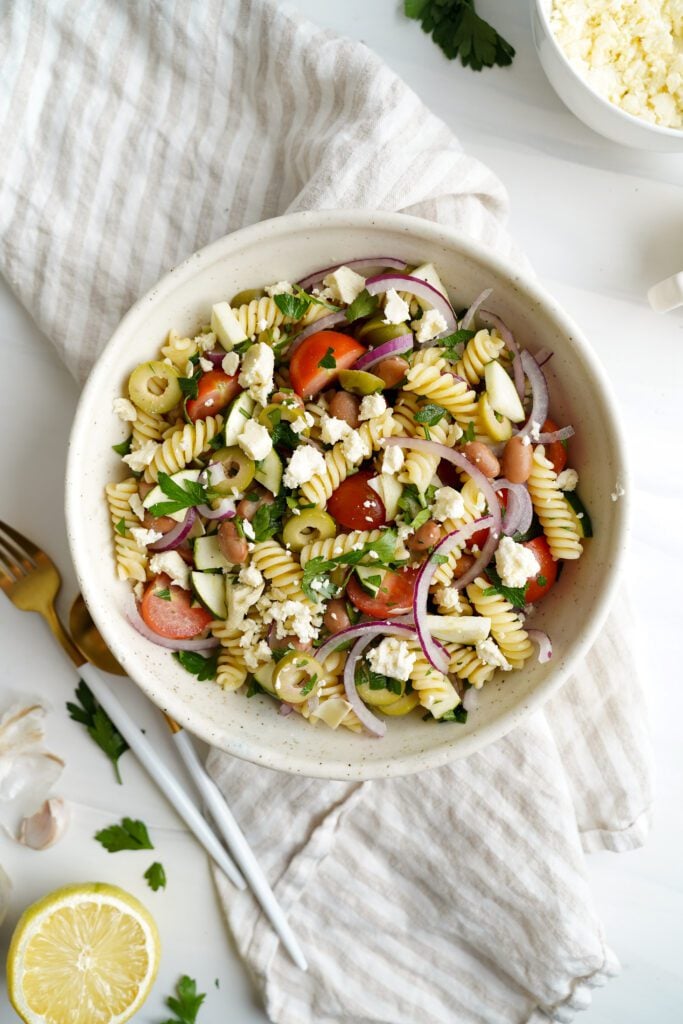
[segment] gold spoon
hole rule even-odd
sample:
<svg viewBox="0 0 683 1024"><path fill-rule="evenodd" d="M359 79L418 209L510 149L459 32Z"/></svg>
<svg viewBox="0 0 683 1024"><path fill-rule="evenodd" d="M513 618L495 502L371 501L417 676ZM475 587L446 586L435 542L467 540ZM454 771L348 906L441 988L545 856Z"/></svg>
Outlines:
<svg viewBox="0 0 683 1024"><path fill-rule="evenodd" d="M69 618L69 630L75 643L87 660L98 668L109 673L119 675L126 675L125 671L113 656L96 627L91 617L82 595L78 594L71 608Z"/></svg>

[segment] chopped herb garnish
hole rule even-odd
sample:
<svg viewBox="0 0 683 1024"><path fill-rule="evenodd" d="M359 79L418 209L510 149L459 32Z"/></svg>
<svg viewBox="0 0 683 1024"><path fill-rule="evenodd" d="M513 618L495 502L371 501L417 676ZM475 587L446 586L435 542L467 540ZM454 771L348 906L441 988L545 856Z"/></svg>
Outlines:
<svg viewBox="0 0 683 1024"><path fill-rule="evenodd" d="M218 654L204 656L194 651L178 651L173 653L173 657L189 672L197 677L198 681L203 681L216 678L218 663Z"/></svg>
<svg viewBox="0 0 683 1024"><path fill-rule="evenodd" d="M420 511L410 523L410 527L414 530L418 529L431 518L431 513L429 508L420 509Z"/></svg>
<svg viewBox="0 0 683 1024"><path fill-rule="evenodd" d="M302 696L307 696L313 689L318 679L317 672L305 683L300 692Z"/></svg>
<svg viewBox="0 0 683 1024"><path fill-rule="evenodd" d="M218 450L224 446L225 440L223 434L221 430L218 435L214 436L209 443L209 447L213 450Z"/></svg>
<svg viewBox="0 0 683 1024"><path fill-rule="evenodd" d="M312 302L312 298L304 293L296 294L281 293L273 296L274 302L283 314L293 320L298 320L302 318L309 309Z"/></svg>
<svg viewBox="0 0 683 1024"><path fill-rule="evenodd" d="M345 313L346 318L350 324L360 318L369 316L377 310L379 303L377 296L370 295L367 289L363 289L348 307Z"/></svg>
<svg viewBox="0 0 683 1024"><path fill-rule="evenodd" d="M294 451L300 445L301 440L292 429L288 421L280 419L273 427L271 431L271 440L274 447L283 446Z"/></svg>
<svg viewBox="0 0 683 1024"><path fill-rule="evenodd" d="M171 601L171 594L169 588L164 588L154 592L154 596L160 599L167 601Z"/></svg>
<svg viewBox="0 0 683 1024"><path fill-rule="evenodd" d="M470 421L464 429L463 427L463 433L460 439L459 443L462 444L469 442L473 442L476 436L475 431L475 426L473 421Z"/></svg>
<svg viewBox="0 0 683 1024"><path fill-rule="evenodd" d="M68 701L66 706L70 716L73 720L85 725L90 736L106 755L113 765L117 781L122 784L118 763L119 759L125 751L129 749L127 743L107 714L97 701L85 682L81 679L75 693L80 705Z"/></svg>
<svg viewBox="0 0 683 1024"><path fill-rule="evenodd" d="M164 1024L196 1024L197 1015L206 996L206 993L197 993L196 982L185 974L176 985L177 998L169 996L166 1001L167 1005L176 1016L164 1022Z"/></svg>
<svg viewBox="0 0 683 1024"><path fill-rule="evenodd" d="M376 541L368 542L360 548L330 559L319 556L308 561L305 566L302 587L305 594L312 600L328 599L337 595L339 589L329 578L328 574L339 566L354 566L364 562L377 568L386 567L394 559L398 535L392 530L385 530Z"/></svg>
<svg viewBox="0 0 683 1024"><path fill-rule="evenodd" d="M331 370L336 369L337 364L334 355L334 349L329 346L325 354L318 363L318 367Z"/></svg>
<svg viewBox="0 0 683 1024"><path fill-rule="evenodd" d="M199 379L203 373L199 367L192 377L178 377L178 383L185 399L196 399L198 395L198 389Z"/></svg>
<svg viewBox="0 0 683 1024"><path fill-rule="evenodd" d="M116 532L122 536L125 536L128 532L128 527L125 519L122 518L116 523L115 528Z"/></svg>
<svg viewBox="0 0 683 1024"><path fill-rule="evenodd" d="M112 446L113 451L122 456L129 454L132 444L133 437L132 433L127 439L120 443Z"/></svg>
<svg viewBox="0 0 683 1024"><path fill-rule="evenodd" d="M547 579L544 575L540 575L536 577L536 579L537 584L541 587L545 587L547 584Z"/></svg>
<svg viewBox="0 0 683 1024"><path fill-rule="evenodd" d="M189 479L185 479L182 486L164 472L159 472L158 482L162 492L171 500L164 502L159 502L150 507L150 512L155 516L171 515L184 509L207 503L208 499L206 488L197 482Z"/></svg>
<svg viewBox="0 0 683 1024"><path fill-rule="evenodd" d="M144 878L146 879L149 886L155 892L162 888L166 888L166 877L163 865L159 862L153 862L144 874Z"/></svg>
<svg viewBox="0 0 683 1024"><path fill-rule="evenodd" d="M356 686L366 685L372 691L387 689L391 692L401 696L404 690L404 684L398 680L373 671L365 661L360 661L356 669L355 676L355 682Z"/></svg>
<svg viewBox="0 0 683 1024"><path fill-rule="evenodd" d="M454 721L463 724L467 722L468 712L460 704L459 706L444 713L443 715L436 719L439 722L447 722Z"/></svg>
<svg viewBox="0 0 683 1024"><path fill-rule="evenodd" d="M416 422L430 426L434 426L439 423L442 418L446 415L447 410L436 404L429 403L421 407L415 415Z"/></svg>
<svg viewBox="0 0 683 1024"><path fill-rule="evenodd" d="M473 330L460 329L452 334L438 340L438 344L440 348L449 349L453 350L457 347L462 345L463 347L474 337L476 332Z"/></svg>
<svg viewBox="0 0 683 1024"><path fill-rule="evenodd" d="M264 541L275 535L279 530L281 526L281 522L285 507L285 503L282 497L279 497L269 504L265 503L261 504L257 510L252 520L252 526L254 530L254 541L259 542Z"/></svg>
<svg viewBox="0 0 683 1024"><path fill-rule="evenodd" d="M120 825L112 825L96 833L94 838L110 853L126 850L132 850L153 849L154 847L149 837L146 825L142 821L124 817Z"/></svg>
<svg viewBox="0 0 683 1024"><path fill-rule="evenodd" d="M261 694L266 692L253 678L249 683L249 685L246 694L247 698L250 698L256 695Z"/></svg>
<svg viewBox="0 0 683 1024"><path fill-rule="evenodd" d="M485 67L510 65L515 55L515 48L495 30L493 26L477 15L474 6L474 0L404 0L404 10L407 17L420 21L423 31L432 36L434 42L450 61L459 56L462 64L478 71Z"/></svg>
<svg viewBox="0 0 683 1024"><path fill-rule="evenodd" d="M521 587L508 587L503 584L497 571L491 563L486 570L486 574L492 585L484 590L484 596L490 596L494 594L499 594L513 606L520 609L524 607L526 603L525 595L528 585L528 583Z"/></svg>
<svg viewBox="0 0 683 1024"><path fill-rule="evenodd" d="M444 555L432 555L432 563L438 566L439 565L446 564L448 561L448 556Z"/></svg>

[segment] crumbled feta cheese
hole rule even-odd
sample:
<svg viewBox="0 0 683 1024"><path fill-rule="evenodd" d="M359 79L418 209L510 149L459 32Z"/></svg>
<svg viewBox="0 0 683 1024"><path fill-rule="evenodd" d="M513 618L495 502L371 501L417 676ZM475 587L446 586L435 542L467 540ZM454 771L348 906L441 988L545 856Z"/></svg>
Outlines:
<svg viewBox="0 0 683 1024"><path fill-rule="evenodd" d="M331 298L335 301L350 305L365 288L365 279L347 266L342 266L323 279L323 285L329 289Z"/></svg>
<svg viewBox="0 0 683 1024"><path fill-rule="evenodd" d="M232 377L237 371L239 367L239 355L234 352L228 352L223 359L221 365L223 372Z"/></svg>
<svg viewBox="0 0 683 1024"><path fill-rule="evenodd" d="M415 652L411 651L406 642L395 637L385 637L377 647L369 651L367 655L367 660L374 672L402 681L407 681L415 664L417 656Z"/></svg>
<svg viewBox="0 0 683 1024"><path fill-rule="evenodd" d="M428 309L423 314L420 320L411 324L416 331L416 339L419 343L423 343L432 340L447 329L447 323L443 315L438 311L434 309Z"/></svg>
<svg viewBox="0 0 683 1024"><path fill-rule="evenodd" d="M209 398L204 401L204 404L205 408L209 408L213 406L215 404L215 400L213 398Z"/></svg>
<svg viewBox="0 0 683 1024"><path fill-rule="evenodd" d="M215 348L217 339L212 330L205 333L197 335L193 340L200 352L209 352Z"/></svg>
<svg viewBox="0 0 683 1024"><path fill-rule="evenodd" d="M255 532L254 528L249 520L243 518L242 523L242 529L246 538L253 541L255 538Z"/></svg>
<svg viewBox="0 0 683 1024"><path fill-rule="evenodd" d="M460 592L453 587L442 587L437 594L437 598L440 608L450 612L459 613L461 609Z"/></svg>
<svg viewBox="0 0 683 1024"><path fill-rule="evenodd" d="M139 547L143 548L155 543L163 537L163 533L153 529L146 529L142 527L130 527L130 533Z"/></svg>
<svg viewBox="0 0 683 1024"><path fill-rule="evenodd" d="M351 432L341 441L343 457L352 465L358 464L371 455L371 445L366 441L359 432Z"/></svg>
<svg viewBox="0 0 683 1024"><path fill-rule="evenodd" d="M242 366L239 381L240 385L248 390L252 398L264 406L268 404L268 397L273 390L274 354L272 349L265 342L259 342L248 349L242 360Z"/></svg>
<svg viewBox="0 0 683 1024"><path fill-rule="evenodd" d="M515 588L524 587L528 579L536 576L540 570L540 564L533 551L522 544L516 542L510 537L503 537L498 546L495 557L497 571L504 586Z"/></svg>
<svg viewBox="0 0 683 1024"><path fill-rule="evenodd" d="M432 517L442 523L448 519L457 519L463 516L465 511L464 501L460 492L449 486L441 487L436 490L434 503L432 507Z"/></svg>
<svg viewBox="0 0 683 1024"><path fill-rule="evenodd" d="M318 450L309 445L302 445L293 452L282 479L286 488L294 489L318 474L324 473L326 468L324 457Z"/></svg>
<svg viewBox="0 0 683 1024"><path fill-rule="evenodd" d="M257 330L262 333L268 329L268 320L265 318L261 318L257 323Z"/></svg>
<svg viewBox="0 0 683 1024"><path fill-rule="evenodd" d="M532 420L530 424L529 435L532 441L538 441L541 431L541 425L537 420Z"/></svg>
<svg viewBox="0 0 683 1024"><path fill-rule="evenodd" d="M611 494L611 499L614 503L621 497L625 495L625 490L621 484L617 482L615 489Z"/></svg>
<svg viewBox="0 0 683 1024"><path fill-rule="evenodd" d="M382 415L387 410L387 404L382 394L371 394L363 397L359 411L359 420L362 421L368 420Z"/></svg>
<svg viewBox="0 0 683 1024"><path fill-rule="evenodd" d="M398 445L393 445L385 449L383 458L381 472L390 475L395 475L403 466L405 459L403 451Z"/></svg>
<svg viewBox="0 0 683 1024"><path fill-rule="evenodd" d="M389 289L386 294L384 313L385 314L384 323L391 324L400 324L405 322L409 317L410 313L408 304L398 293L395 289Z"/></svg>
<svg viewBox="0 0 683 1024"><path fill-rule="evenodd" d="M182 587L184 589L189 589L190 585L190 570L188 566L177 551L169 551L156 554L151 558L149 566L150 570L153 574L165 574L170 577L172 584Z"/></svg>
<svg viewBox="0 0 683 1024"><path fill-rule="evenodd" d="M202 370L207 373L212 371L214 367L212 362L204 357L199 357L199 364Z"/></svg>
<svg viewBox="0 0 683 1024"><path fill-rule="evenodd" d="M301 643L309 643L317 638L320 629L321 621L320 614L309 605L296 600L286 599L282 601L273 602L264 613L264 622L268 623L272 622L276 624L276 637L280 639L293 634Z"/></svg>
<svg viewBox="0 0 683 1024"><path fill-rule="evenodd" d="M478 656L485 664L508 671L513 668L493 639L489 637L477 644L475 649Z"/></svg>
<svg viewBox="0 0 683 1024"><path fill-rule="evenodd" d="M137 418L137 411L134 405L129 399L122 397L116 397L113 401L112 405L113 411L123 422L134 422Z"/></svg>
<svg viewBox="0 0 683 1024"><path fill-rule="evenodd" d="M249 642L244 649L244 662L248 671L254 672L258 669L260 665L272 660L272 652L266 640L262 640L254 646ZM240 646L242 646L242 640L240 640Z"/></svg>
<svg viewBox="0 0 683 1024"><path fill-rule="evenodd" d="M293 288L292 284L286 281L281 281L265 288L265 291L268 296L273 297L279 294L293 294Z"/></svg>
<svg viewBox="0 0 683 1024"><path fill-rule="evenodd" d="M160 445L153 441L149 440L144 443L140 448L133 450L123 457L123 461L130 467L133 472L142 472L153 460L156 452Z"/></svg>
<svg viewBox="0 0 683 1024"><path fill-rule="evenodd" d="M249 565L242 568L239 573L238 578L239 583L255 588L262 586L264 583L264 578L261 572L256 566Z"/></svg>
<svg viewBox="0 0 683 1024"><path fill-rule="evenodd" d="M562 471L557 478L557 483L560 489L564 491L573 491L576 489L578 482L578 474L575 470L570 468Z"/></svg>
<svg viewBox="0 0 683 1024"><path fill-rule="evenodd" d="M291 429L296 435L300 435L304 430L313 426L314 420L310 413L304 412L303 414L296 417L291 423Z"/></svg>
<svg viewBox="0 0 683 1024"><path fill-rule="evenodd" d="M321 438L324 443L334 445L352 432L352 428L344 419L329 416L325 412L321 418Z"/></svg>
<svg viewBox="0 0 683 1024"><path fill-rule="evenodd" d="M133 493L129 499L129 506L133 512L140 521L144 521L145 510L141 500L137 493Z"/></svg>
<svg viewBox="0 0 683 1024"><path fill-rule="evenodd" d="M266 427L253 420L247 420L237 440L239 446L249 458L255 461L259 461L265 458L273 448L272 439Z"/></svg>
<svg viewBox="0 0 683 1024"><path fill-rule="evenodd" d="M529 446L531 443L531 439L528 434L525 434L522 438L521 444L525 446Z"/></svg>

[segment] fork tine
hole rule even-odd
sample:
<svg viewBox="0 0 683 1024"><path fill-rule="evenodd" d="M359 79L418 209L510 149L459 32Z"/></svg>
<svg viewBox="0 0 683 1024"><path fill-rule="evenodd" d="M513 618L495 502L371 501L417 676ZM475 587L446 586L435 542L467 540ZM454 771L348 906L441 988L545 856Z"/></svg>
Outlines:
<svg viewBox="0 0 683 1024"><path fill-rule="evenodd" d="M24 575L19 566L13 563L11 559L7 555L1 544L0 547L0 580L6 581L7 585L11 585Z"/></svg>
<svg viewBox="0 0 683 1024"><path fill-rule="evenodd" d="M3 540L1 533L4 532L18 547L21 551L31 559L35 560L37 556L41 554L41 550L27 538L4 522L0 520L0 540Z"/></svg>
<svg viewBox="0 0 683 1024"><path fill-rule="evenodd" d="M0 588L8 592L17 581L17 578L12 573L5 561L2 550L0 548Z"/></svg>
<svg viewBox="0 0 683 1024"><path fill-rule="evenodd" d="M22 552L18 549L5 538L0 535L0 551L4 556L5 564L10 560L10 569L14 570L17 575L22 576L30 572L34 569L34 563Z"/></svg>

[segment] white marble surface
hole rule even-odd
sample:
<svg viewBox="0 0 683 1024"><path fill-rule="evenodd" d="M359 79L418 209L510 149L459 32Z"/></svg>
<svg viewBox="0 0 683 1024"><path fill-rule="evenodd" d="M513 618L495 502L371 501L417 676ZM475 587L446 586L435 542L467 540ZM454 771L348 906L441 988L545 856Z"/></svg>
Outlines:
<svg viewBox="0 0 683 1024"><path fill-rule="evenodd" d="M677 1024L683 1015L683 884L680 797L683 768L680 733L683 710L678 576L683 565L683 547L677 527L683 514L676 399L683 394L683 310L661 318L648 310L644 296L650 283L683 268L683 158L627 151L598 137L577 122L550 91L532 47L527 0L480 0L478 6L518 48L513 68L476 74L446 61L415 24L403 20L398 0L346 0L342 3L299 0L296 6L306 15L367 43L378 52L458 134L468 150L494 167L511 193L512 227L544 282L585 329L609 370L631 437L637 491L629 582L639 596L643 635L649 639L647 664L658 771L658 795L654 829L646 849L627 855L591 856L588 869L608 938L623 963L623 974L595 996L585 1024L622 1024L645 1021ZM149 1024L165 1019L163 999L181 972L190 973L208 993L201 1024L259 1024L266 1021L234 952L215 903L207 860L129 755L122 761L126 786L116 786L107 760L63 711L76 680L68 665L62 663L42 623L0 600L1 704L20 694L50 700L49 746L68 758L60 789L72 802L74 819L67 837L51 851L32 854L0 835L0 860L14 881L13 905L0 935L2 957L14 922L25 905L59 883L98 878L122 884L149 904L159 924L165 947L159 982L137 1020ZM63 610L76 593L63 528L62 497L65 445L79 391L5 284L0 282L0 343L5 431L0 492L0 515L46 546L64 570ZM152 894L140 876L152 858L138 853L108 854L90 838L96 829L128 812L146 819L170 880L165 893ZM130 683L114 683L170 762L175 758L159 717ZM17 1020L0 993L0 1022Z"/></svg>

